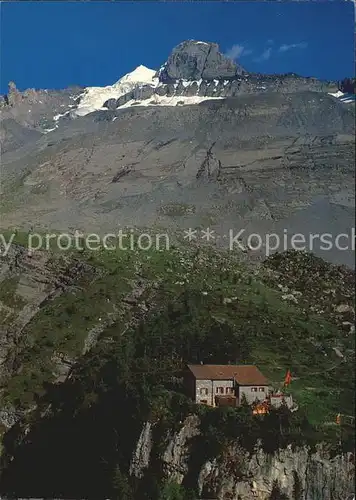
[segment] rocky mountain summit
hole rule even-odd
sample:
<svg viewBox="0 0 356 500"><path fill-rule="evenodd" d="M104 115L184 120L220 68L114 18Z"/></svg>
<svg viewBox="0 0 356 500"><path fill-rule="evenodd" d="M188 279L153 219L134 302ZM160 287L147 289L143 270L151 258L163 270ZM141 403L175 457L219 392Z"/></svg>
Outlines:
<svg viewBox="0 0 356 500"><path fill-rule="evenodd" d="M190 40L183 42L174 48L167 61L158 72L158 76L161 82L170 82L182 79L185 80L196 80L233 79L246 72L241 66L219 52L219 46L215 43L209 43Z"/></svg>

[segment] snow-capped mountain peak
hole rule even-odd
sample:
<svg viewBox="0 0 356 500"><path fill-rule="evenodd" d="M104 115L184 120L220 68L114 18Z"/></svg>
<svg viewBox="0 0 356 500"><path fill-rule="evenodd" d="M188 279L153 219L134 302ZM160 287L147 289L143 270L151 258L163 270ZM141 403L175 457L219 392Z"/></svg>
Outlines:
<svg viewBox="0 0 356 500"><path fill-rule="evenodd" d="M131 72L125 75L116 82L115 86L117 85L119 86L127 82L131 82L136 84L141 83L149 84L154 83L156 71L148 68L144 65L140 65Z"/></svg>
<svg viewBox="0 0 356 500"><path fill-rule="evenodd" d="M112 98L116 99L129 92L139 85L146 85L157 86L158 82L157 77L155 79L156 71L141 65L118 80L115 84L103 87L87 87L83 93L79 104L75 111L75 115L82 116L97 110L102 109L104 102Z"/></svg>

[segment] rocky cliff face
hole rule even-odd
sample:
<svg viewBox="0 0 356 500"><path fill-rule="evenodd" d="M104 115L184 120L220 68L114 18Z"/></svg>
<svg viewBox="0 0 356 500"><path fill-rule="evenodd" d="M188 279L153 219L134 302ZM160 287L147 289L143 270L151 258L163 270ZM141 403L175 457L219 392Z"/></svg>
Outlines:
<svg viewBox="0 0 356 500"><path fill-rule="evenodd" d="M354 472L352 455L344 455L331 458L320 449L315 454L306 448L294 450L290 448L278 452L271 456L260 450L249 456L240 449L232 448L227 453L225 457L206 463L199 476L199 485L202 493L205 489L216 491L218 499L228 498L239 500L247 500L254 498L265 500L269 499L275 485L289 499L297 498L307 500L345 499L348 494L352 493Z"/></svg>
<svg viewBox="0 0 356 500"><path fill-rule="evenodd" d="M254 498L261 500L269 500L274 488L290 500L345 500L354 490L354 456L350 453L332 457L322 446L313 451L307 447L292 449L290 446L273 454L266 453L259 447L253 453L249 453L235 443L231 443L221 456L205 462L198 472L197 480L201 498L213 498L217 500L250 500ZM168 436L164 450L160 456L166 477L180 484L184 483L190 471L190 454L193 438L199 434L199 419L195 416L188 416L179 431ZM153 432L154 426L150 423L146 423L143 429L133 456L130 473L140 479L148 467L154 445Z"/></svg>

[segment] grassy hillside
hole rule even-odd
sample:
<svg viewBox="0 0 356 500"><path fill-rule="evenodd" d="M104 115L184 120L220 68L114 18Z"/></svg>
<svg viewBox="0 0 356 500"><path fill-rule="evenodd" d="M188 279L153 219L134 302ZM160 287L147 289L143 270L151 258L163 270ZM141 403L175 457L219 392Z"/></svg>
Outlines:
<svg viewBox="0 0 356 500"><path fill-rule="evenodd" d="M302 402L309 403L313 413L317 414L320 400L321 414L327 416L326 408L332 413L339 410L339 402L350 378L347 367L353 352L353 336L348 333L354 312L352 308L354 297L352 272L326 263L307 254L290 253L268 259L262 267L248 268L231 253L218 253L209 248L192 249L177 247L166 251L113 251L85 252L65 257L84 261L97 271L80 277L75 284L58 297L44 305L26 327L16 348L18 370L8 383L3 396L6 401L18 404L27 401L42 393L44 381L54 381L56 376L56 361L59 355L74 360L81 354L90 331L100 326L100 338L116 343L123 334L132 338L138 328L128 333L131 324L137 325L141 317L146 316L145 328L149 331L141 336L148 350L150 344L152 332L158 323L162 345L167 346L167 336L173 343L181 361L227 362L256 363L277 386L282 380L288 367L295 379L293 385ZM216 332L216 348L212 351L204 348L204 337L211 328L230 328L233 333L233 342L226 347L220 346L222 340L220 332ZM17 310L24 305L24 299L16 295L16 282L20 277L15 275L2 288L0 299L2 303L15 305ZM178 308L178 319L172 326L166 318L168 308ZM183 321L184 315L194 305L194 326ZM53 268L61 263L62 255L53 253L51 257ZM160 359L171 355L166 346L158 352ZM189 342L196 343L196 354L186 349ZM335 347L345 355L341 359L335 352ZM312 392L308 396L306 386Z"/></svg>
<svg viewBox="0 0 356 500"><path fill-rule="evenodd" d="M322 441L332 434L339 439L334 421L337 413L352 415L354 408L354 339L351 322L354 312L353 273L343 268L334 267L310 255L292 252L272 257L260 266L248 266L230 253L217 252L212 249L177 246L167 251L108 251L73 253L64 259L81 261L89 271L83 273L60 295L47 301L25 327L16 345L9 378L1 389L2 408L20 408L28 412L18 426L4 436L4 470L9 456L17 457L9 469L14 478L33 457L44 465L53 460L68 473L68 453L85 461L87 469L97 470L98 453L112 468L98 480L101 485L112 483L112 470L118 467L127 472L128 461L143 421L149 419L166 421L166 426L175 425L188 411L195 411L183 394L181 375L186 363L237 363L256 364L276 388L281 388L287 368L291 370L293 378L290 389L300 408L299 418L303 415ZM16 278L0 299L8 304L16 293ZM63 255L51 253L51 266L62 265ZM35 495L39 477L26 478ZM78 471L79 476L71 484L84 484ZM46 451L42 448L44 441L52 444ZM24 428L30 429L29 437L24 438ZM93 448L88 452L88 439Z"/></svg>

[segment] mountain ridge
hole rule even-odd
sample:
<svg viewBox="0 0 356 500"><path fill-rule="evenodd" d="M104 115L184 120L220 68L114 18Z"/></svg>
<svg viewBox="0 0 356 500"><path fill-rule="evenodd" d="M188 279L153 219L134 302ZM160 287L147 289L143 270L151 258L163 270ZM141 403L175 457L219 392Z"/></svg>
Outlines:
<svg viewBox="0 0 356 500"><path fill-rule="evenodd" d="M160 81L160 73L141 66L110 86L102 88L73 88L61 91L28 91L21 93L11 86L11 97L2 110L2 161L3 165L1 210L3 227L23 226L48 227L61 231L70 229L110 231L119 223L125 226L162 227L174 232L193 227L209 225L221 234L237 226L264 233L285 230L318 233L321 227L337 232L337 227L347 229L354 225L353 210L354 106L340 101L336 84L293 75L257 75L243 72L230 79L196 80L179 78L173 84ZM203 75L207 50L205 45L189 41L175 47L167 64L171 75L199 78ZM213 44L218 69L209 78L217 77L226 61ZM338 253L340 263L353 262L352 250ZM332 253L320 252L333 260Z"/></svg>
<svg viewBox="0 0 356 500"><path fill-rule="evenodd" d="M52 106L57 106L50 117L43 108L37 120L26 115L23 125L33 127L43 132L49 132L58 126L57 122L63 117L73 118L101 109L115 109L119 107L134 105L170 105L195 104L206 99L243 95L247 93L257 93L272 91L292 92L298 90L307 90L328 91L336 94L338 90L337 82L319 80L313 77L304 77L293 74L267 75L249 72L220 52L217 44L192 40L188 40L176 45L167 60L158 71L140 65L111 85L100 87L72 87L60 90L40 90L28 89L20 93L12 81L9 85L9 94L0 97L0 107L5 113L10 111L10 116L16 119L18 114L12 109L24 105L27 113L34 113L31 104L42 104L53 94ZM64 107L64 113L54 113ZM157 102L147 100L154 96ZM90 105L90 96L96 103ZM177 100L179 96L184 96L185 100ZM207 64L210 71L203 70ZM70 99L78 105L70 103ZM87 100L89 106L85 106Z"/></svg>

